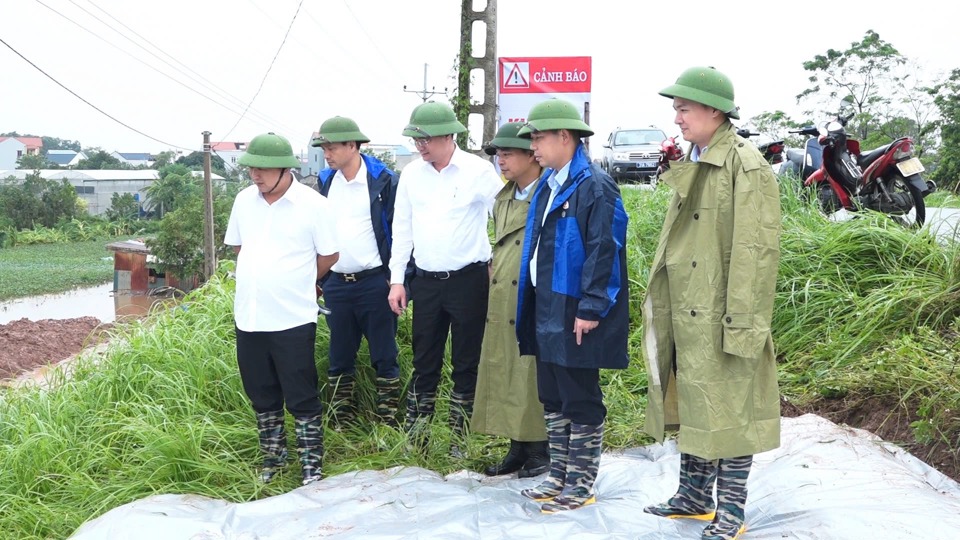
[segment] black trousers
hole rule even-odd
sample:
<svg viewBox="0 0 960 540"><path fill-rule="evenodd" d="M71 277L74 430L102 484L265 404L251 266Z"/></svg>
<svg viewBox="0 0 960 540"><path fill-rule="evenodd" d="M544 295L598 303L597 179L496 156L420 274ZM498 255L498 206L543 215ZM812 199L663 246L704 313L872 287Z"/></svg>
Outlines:
<svg viewBox="0 0 960 540"><path fill-rule="evenodd" d="M451 338L451 355L453 391L462 394L474 394L488 303L489 281L487 266L478 265L444 280L419 276L411 281L413 312L412 326L414 359L410 389L419 394L436 392L439 384L448 333Z"/></svg>
<svg viewBox="0 0 960 540"><path fill-rule="evenodd" d="M387 298L390 288L385 271L350 281L345 281L337 275L331 275L324 284L325 305L332 311L325 319L330 332L329 367L328 376L354 375L356 367L356 356L360 346L362 337L366 337L371 361L378 377L399 378L398 349L396 341L397 317L390 308Z"/></svg>
<svg viewBox="0 0 960 540"><path fill-rule="evenodd" d="M606 415L602 392L599 381L599 368L569 368L537 359L537 381L539 398L544 407L545 412L560 412L566 418L577 424L598 425L603 423Z"/></svg>
<svg viewBox="0 0 960 540"><path fill-rule="evenodd" d="M236 328L237 359L243 387L256 412L261 413L283 410L285 404L288 411L295 417L313 417L323 412L318 392L318 377L315 360L316 322L281 331L269 332L246 332Z"/></svg>

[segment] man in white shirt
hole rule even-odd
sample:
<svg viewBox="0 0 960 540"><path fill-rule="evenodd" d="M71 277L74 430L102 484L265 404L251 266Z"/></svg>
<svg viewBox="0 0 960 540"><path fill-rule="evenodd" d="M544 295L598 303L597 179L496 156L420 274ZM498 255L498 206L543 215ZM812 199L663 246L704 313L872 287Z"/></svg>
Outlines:
<svg viewBox="0 0 960 540"><path fill-rule="evenodd" d="M289 142L279 135L268 133L255 137L237 163L248 167L254 184L236 195L223 242L237 251L235 314L238 365L244 389L256 413L263 461L261 480L268 483L285 464L287 456L283 406L294 416L303 485L320 480L323 456L322 406L318 394L318 379L314 354L318 310L315 288L316 276L326 274L338 258L328 201L317 192L293 180L290 168L300 166Z"/></svg>
<svg viewBox="0 0 960 540"><path fill-rule="evenodd" d="M363 337L367 339L371 363L376 371L376 416L380 421L396 427L400 393L398 350L396 341L397 317L388 304L390 247L392 243L392 225L398 176L378 159L360 152L360 144L370 142L352 119L337 116L324 121L311 145L322 148L328 167L318 174L318 191L332 202L331 207L336 217L336 235L341 255L329 274L321 278L325 304L331 311L326 320L330 333L328 385L331 390L330 407L337 427L353 422L356 412L353 396L357 353Z"/></svg>
<svg viewBox="0 0 960 540"><path fill-rule="evenodd" d="M422 449L426 443L426 425L435 410L436 393L440 380L447 335L451 334L452 389L449 422L454 436L450 455L462 457L458 444L472 411L489 291L487 264L492 254L487 226L495 197L504 184L490 162L458 148L453 135L467 131L448 105L428 101L415 108L403 134L412 137L421 157L404 168L398 188L394 219L394 239L389 267L391 271L389 301L394 312L401 315L407 304L404 282L405 270L413 253L416 262L415 276L410 285L413 301L413 371L407 393L407 429L412 442Z"/></svg>

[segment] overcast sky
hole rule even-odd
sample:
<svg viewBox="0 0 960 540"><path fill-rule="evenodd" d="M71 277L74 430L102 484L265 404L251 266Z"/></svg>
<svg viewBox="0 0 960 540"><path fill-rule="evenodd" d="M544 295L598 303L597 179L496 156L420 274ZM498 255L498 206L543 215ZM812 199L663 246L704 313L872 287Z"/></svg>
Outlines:
<svg viewBox="0 0 960 540"><path fill-rule="evenodd" d="M4 0L0 26L0 38L34 65L0 43L0 132L14 131L80 141L83 146L128 152L157 152L175 147L199 151L204 130L212 131L212 140L246 141L261 132L277 131L290 139L296 152L306 151L311 134L328 116L352 116L374 143L406 143L401 131L421 98L402 89L422 89L426 63L429 87L454 89L453 65L458 49L460 10L459 0L304 0L283 47L277 52L302 0ZM689 65L713 65L732 78L742 119L778 109L797 115L795 96L807 87L802 63L831 48L844 50L872 29L904 55L919 62L928 77L960 67L960 33L954 20L925 2L908 3L883 0L866 3L819 0L799 2L685 0L673 2L626 0L571 1L500 0L498 6L498 56L591 56L593 69L591 123L600 139L616 127L656 125L675 136L670 101L656 94ZM40 72L37 67L115 119L144 134L130 130L89 106Z"/></svg>

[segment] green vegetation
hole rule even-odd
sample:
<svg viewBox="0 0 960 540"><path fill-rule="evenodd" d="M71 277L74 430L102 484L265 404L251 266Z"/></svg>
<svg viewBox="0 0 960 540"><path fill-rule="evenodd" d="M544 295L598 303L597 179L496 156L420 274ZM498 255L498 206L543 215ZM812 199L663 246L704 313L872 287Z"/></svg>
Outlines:
<svg viewBox="0 0 960 540"><path fill-rule="evenodd" d="M239 503L282 493L299 486L299 466L294 462L274 484L261 487L255 478L258 453L254 415L243 393L235 362L232 313L233 281L227 277L233 263L224 262L213 278L174 309L154 315L151 320L118 329L115 344L98 363L79 360L71 376L48 390L24 389L7 391L0 402L0 530L11 537L26 539L65 538L82 523L114 507L157 493L191 493ZM940 246L928 232L903 228L883 215L864 214L844 224L826 221L813 206L801 204L784 181L781 274L773 329L781 359L781 385L784 395L799 403L843 396L872 396L910 409L916 442L941 443L956 450L960 427L960 390L954 368L960 357L956 341L960 331L960 246ZM605 447L615 449L650 443L641 432L647 380L640 350L639 308L669 195L665 186L651 192L624 190L625 205L631 216L628 249L633 333L630 338L632 365L627 371L603 371L608 416ZM475 434L469 437L466 462L455 462L446 455L451 433L445 424L449 379L444 378L429 450L424 457L406 450L403 433L362 420L352 431L327 431L324 474L415 465L446 473L464 467L477 470L504 451L506 442ZM358 363L358 397L363 410L370 410L374 397L373 374L364 348ZM399 335L403 379L410 376L410 310L401 319ZM328 332L321 322L318 332L317 355L320 372L325 373ZM0 276L11 275L0 266Z"/></svg>
<svg viewBox="0 0 960 540"><path fill-rule="evenodd" d="M113 264L111 254L105 247L112 239L100 239L69 243L27 245L8 249L0 249L0 302L18 297L61 292L84 286L93 286L113 280Z"/></svg>

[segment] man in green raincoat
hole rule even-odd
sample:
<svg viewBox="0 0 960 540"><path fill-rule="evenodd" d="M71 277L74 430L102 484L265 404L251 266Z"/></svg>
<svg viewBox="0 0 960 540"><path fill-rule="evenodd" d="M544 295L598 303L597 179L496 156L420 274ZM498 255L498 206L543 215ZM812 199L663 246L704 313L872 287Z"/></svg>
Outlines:
<svg viewBox="0 0 960 540"><path fill-rule="evenodd" d="M780 442L780 417L775 352L770 330L779 257L780 212L778 182L757 148L737 135L730 119L739 119L732 84L725 75L710 67L694 67L683 72L674 84L659 93L672 99L683 138L692 144L685 160L674 164L660 179L674 190L653 262L643 306L644 346L649 388L645 431L662 442L666 430L679 430L678 445L681 455L679 491L666 502L646 508L646 512L669 518L688 518L711 521L702 534L704 540L737 539L745 529L746 483L754 454L777 448ZM715 481L718 504L712 499Z"/></svg>
<svg viewBox="0 0 960 540"><path fill-rule="evenodd" d="M508 181L496 197L494 208L495 235L490 270L489 300L479 367L474 410L470 425L475 432L508 437L511 441L509 451L500 463L489 466L483 472L489 476L504 475L516 472L520 478L536 476L547 471L550 462L547 452L547 440L543 407L538 398L536 367L536 356L520 355L515 326L522 245L531 196L535 189L542 169L530 148L530 140L517 137L523 122L510 122L501 127L484 150L489 155L496 155L501 173Z"/></svg>

